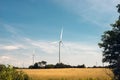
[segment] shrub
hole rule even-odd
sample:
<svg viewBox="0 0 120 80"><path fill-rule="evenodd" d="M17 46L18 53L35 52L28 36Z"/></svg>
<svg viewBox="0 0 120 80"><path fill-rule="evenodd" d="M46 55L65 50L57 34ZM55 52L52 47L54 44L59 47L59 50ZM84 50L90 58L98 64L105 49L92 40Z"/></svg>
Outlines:
<svg viewBox="0 0 120 80"><path fill-rule="evenodd" d="M28 76L28 74L27 76L24 72L20 71L16 71L12 66L8 65L9 66L1 65L0 66L0 80L30 80Z"/></svg>

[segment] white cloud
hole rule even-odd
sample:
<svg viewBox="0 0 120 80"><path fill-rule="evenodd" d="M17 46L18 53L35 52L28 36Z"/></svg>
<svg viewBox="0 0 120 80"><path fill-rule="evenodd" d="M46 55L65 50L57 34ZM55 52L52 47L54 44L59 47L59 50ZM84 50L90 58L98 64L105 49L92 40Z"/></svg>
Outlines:
<svg viewBox="0 0 120 80"><path fill-rule="evenodd" d="M4 55L0 56L0 64L3 63L4 64L8 61L12 59L10 55Z"/></svg>
<svg viewBox="0 0 120 80"><path fill-rule="evenodd" d="M48 63L52 63L54 64L58 62L58 48L59 50L58 42L42 41L38 41L27 38L23 38L24 42L20 44L0 46L1 49L4 49L5 52L6 49L6 53L4 52L1 53L4 53L0 55L3 57L0 57L1 63L11 64L19 66L22 66L24 62L24 66L28 66L32 64L32 56L33 52L31 51L36 50L35 55L35 61L37 62L42 60L46 60ZM100 66L101 64L101 60L102 56L99 49L98 50L98 46L93 44L92 45L84 43L70 42L63 41L64 45L61 46L61 61L64 63L75 65L80 64L86 64L88 66L94 66L92 65L96 63L97 60ZM16 50L18 51L13 51L11 54L10 50ZM8 56L5 56L6 55Z"/></svg>
<svg viewBox="0 0 120 80"><path fill-rule="evenodd" d="M3 55L1 56L0 57L0 64L4 64L5 65L10 64L10 65L22 67L30 65L30 61L32 60L28 60L28 61L27 60L28 59L20 59L19 56L9 55ZM26 60L27 61L27 62L25 62ZM25 60L24 62L23 60L24 60ZM25 63L25 64L24 65L24 63Z"/></svg>
<svg viewBox="0 0 120 80"><path fill-rule="evenodd" d="M46 53L51 53L49 54L53 53L56 53L57 51L57 44L55 42L55 44L51 42L43 41L36 41L26 38L25 40L30 44L33 46L40 48L40 50Z"/></svg>
<svg viewBox="0 0 120 80"><path fill-rule="evenodd" d="M23 48L24 50L25 46L16 44L17 45L0 45L0 49L3 50L8 50L8 51L21 49Z"/></svg>
<svg viewBox="0 0 120 80"><path fill-rule="evenodd" d="M71 53L84 54L91 54L98 53L98 49L97 46L93 45L85 44L81 43L67 42L65 44L69 49L71 52Z"/></svg>
<svg viewBox="0 0 120 80"><path fill-rule="evenodd" d="M11 44L9 40L9 43L11 45L3 44L5 45L0 45L0 49L2 53L1 56L3 57L0 57L1 63L13 64L16 65L21 66L23 63L23 61L25 65L26 63L26 66L28 66L30 65L32 61L31 62L32 56L31 58L29 57L33 55L32 50L37 49L37 51L35 55L36 55L36 61L45 60L49 62L55 63L59 62L57 61L58 57L58 48L59 50L58 42L46 41L33 40L28 38L22 37L21 36L17 38L16 42L11 41ZM99 50L96 45L93 44L91 45L85 43L69 42L65 41L63 46L61 46L61 54L62 62L65 63L73 64L75 65L84 63L85 64L89 66L89 65L93 65L97 61L100 63L101 58ZM4 54L9 54L6 56L4 56ZM10 32L14 34L14 32L10 31ZM14 55L14 57L10 57L12 56ZM17 36L19 36L18 33ZM14 38L16 37L11 37ZM13 50L18 50L16 51ZM14 51L12 52L9 51ZM26 62L24 62L25 60ZM5 53L6 52L8 53Z"/></svg>
<svg viewBox="0 0 120 80"><path fill-rule="evenodd" d="M1 49L10 50L15 50L20 48L17 46L5 46Z"/></svg>
<svg viewBox="0 0 120 80"><path fill-rule="evenodd" d="M101 57L102 55L97 45L91 44L80 43L74 42L64 42L64 45L61 46L61 54L62 62L71 64L75 65L80 64L86 64L88 66L93 66L93 63L95 66L97 60L100 66L101 65L101 61L102 57ZM59 48L58 43L54 42L42 41L37 41L29 39L26 39L27 42L33 46L38 48L40 49L38 50L43 52L44 55L44 53L47 54L52 55L48 57L48 55L46 55L46 58L45 59L49 62L53 62L57 61L52 59L56 59L52 57L56 57L57 60L58 50ZM42 59L44 59L43 57Z"/></svg>
<svg viewBox="0 0 120 80"><path fill-rule="evenodd" d="M9 60L11 58L8 56L1 56L0 59L5 60L3 59L7 60L5 59Z"/></svg>
<svg viewBox="0 0 120 80"><path fill-rule="evenodd" d="M78 54L84 52L82 53L87 53L88 54L93 53L93 54L98 52L98 47L94 46L96 45L92 45L80 43L75 42L77 43L73 42L64 42L64 45L62 45L62 49L64 53L66 50L71 51L70 53L74 53L72 54L77 53ZM57 42L53 43L55 42L40 41L35 41L30 39L26 39L26 41L30 44L39 48L40 48L40 50L44 51L46 53L57 53L58 51L58 46L59 48L58 43L59 42L55 43Z"/></svg>

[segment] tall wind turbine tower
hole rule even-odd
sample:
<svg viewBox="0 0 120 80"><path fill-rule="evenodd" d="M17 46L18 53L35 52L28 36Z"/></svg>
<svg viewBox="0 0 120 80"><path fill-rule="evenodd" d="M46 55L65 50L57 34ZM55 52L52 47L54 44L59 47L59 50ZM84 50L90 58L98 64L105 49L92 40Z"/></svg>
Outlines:
<svg viewBox="0 0 120 80"><path fill-rule="evenodd" d="M60 52L61 54L61 50L62 38L63 32L63 28L62 27L60 35L59 48L59 63L61 63L61 55Z"/></svg>
<svg viewBox="0 0 120 80"><path fill-rule="evenodd" d="M34 62L35 54L35 50L33 50L33 55L32 56L33 60L33 64L34 66Z"/></svg>

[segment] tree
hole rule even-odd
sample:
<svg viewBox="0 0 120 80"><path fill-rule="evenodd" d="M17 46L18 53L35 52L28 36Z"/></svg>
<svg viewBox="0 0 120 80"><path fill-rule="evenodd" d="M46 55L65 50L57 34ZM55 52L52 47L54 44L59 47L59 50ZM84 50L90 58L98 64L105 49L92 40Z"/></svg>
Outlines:
<svg viewBox="0 0 120 80"><path fill-rule="evenodd" d="M45 67L47 63L46 61L40 61L42 62L37 62L33 65L30 65L29 68L32 69L45 68Z"/></svg>
<svg viewBox="0 0 120 80"><path fill-rule="evenodd" d="M41 65L44 66L48 63L45 61L41 61Z"/></svg>
<svg viewBox="0 0 120 80"><path fill-rule="evenodd" d="M35 68L39 68L39 67L38 63L35 63L33 67Z"/></svg>
<svg viewBox="0 0 120 80"><path fill-rule="evenodd" d="M44 68L46 66L47 62L45 61L40 61L42 62L38 62L38 66L41 68Z"/></svg>
<svg viewBox="0 0 120 80"><path fill-rule="evenodd" d="M72 66L62 63L58 63L53 67L56 68L72 68Z"/></svg>
<svg viewBox="0 0 120 80"><path fill-rule="evenodd" d="M101 48L103 48L103 57L102 61L103 63L106 62L110 64L110 69L111 67L115 76L114 79L116 80L120 80L120 15L119 18L114 24L111 24L112 28L111 30L105 31L103 35L102 36L101 42L102 40L102 42L98 44L100 47ZM118 8L118 13L120 13L120 4L117 5L119 6L115 6Z"/></svg>
<svg viewBox="0 0 120 80"><path fill-rule="evenodd" d="M45 65L48 63L45 61L41 61L42 64Z"/></svg>
<svg viewBox="0 0 120 80"><path fill-rule="evenodd" d="M77 68L86 68L85 64L81 65L78 65Z"/></svg>
<svg viewBox="0 0 120 80"><path fill-rule="evenodd" d="M49 64L44 67L47 69L54 68L55 65L51 64Z"/></svg>
<svg viewBox="0 0 120 80"><path fill-rule="evenodd" d="M31 65L27 68L32 69L35 67L32 65Z"/></svg>

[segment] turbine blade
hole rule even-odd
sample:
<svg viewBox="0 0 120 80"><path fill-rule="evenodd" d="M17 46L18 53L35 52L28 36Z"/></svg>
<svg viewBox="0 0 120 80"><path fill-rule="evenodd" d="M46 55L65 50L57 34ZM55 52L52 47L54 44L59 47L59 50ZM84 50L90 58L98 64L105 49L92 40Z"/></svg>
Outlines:
<svg viewBox="0 0 120 80"><path fill-rule="evenodd" d="M35 54L35 50L33 50L33 54Z"/></svg>
<svg viewBox="0 0 120 80"><path fill-rule="evenodd" d="M50 42L50 44L56 44L60 42L58 41L53 41L55 42Z"/></svg>
<svg viewBox="0 0 120 80"><path fill-rule="evenodd" d="M60 37L60 41L62 41L63 32L63 28L62 27Z"/></svg>

